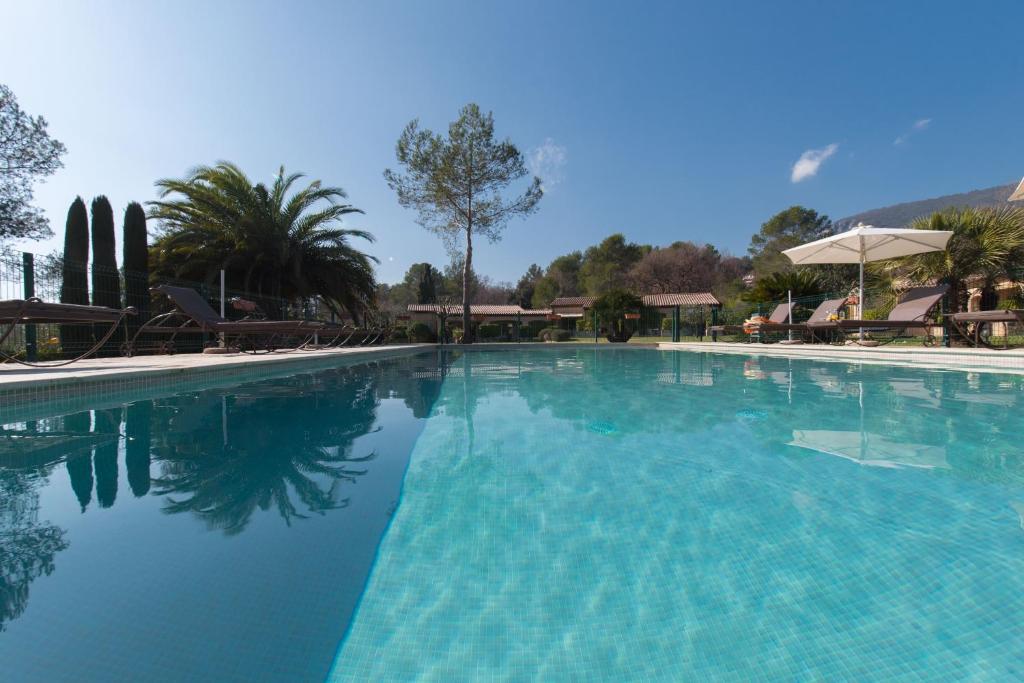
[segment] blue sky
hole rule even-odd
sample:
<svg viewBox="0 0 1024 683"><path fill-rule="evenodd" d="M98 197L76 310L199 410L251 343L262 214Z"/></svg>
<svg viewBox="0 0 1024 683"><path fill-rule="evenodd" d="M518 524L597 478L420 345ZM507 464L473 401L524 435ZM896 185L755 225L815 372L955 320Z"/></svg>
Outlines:
<svg viewBox="0 0 1024 683"><path fill-rule="evenodd" d="M381 176L394 162L394 144L405 123L416 116L428 128L443 129L470 100L494 112L498 134L510 137L543 171L549 188L537 214L511 223L501 243L476 249L478 271L500 280L515 280L532 261L545 265L554 257L620 230L632 240L660 244L686 239L741 253L762 221L791 204L804 204L836 218L888 204L1012 182L1024 175L1024 140L1019 125L1024 107L1024 54L1019 47L1024 4L1017 2L704 2L700 3L412 2L8 2L5 6L0 79L14 90L23 108L50 120L51 132L69 147L64 167L35 192L58 236L25 248L45 253L60 244L65 212L74 195L107 194L120 212L128 201L154 199L153 180L180 176L191 166L226 159L237 162L255 179L269 179L280 164L342 187L365 213L350 224L374 232L381 280L396 282L411 263L425 259L441 266L449 260L439 240L415 224L415 213L401 209Z"/></svg>

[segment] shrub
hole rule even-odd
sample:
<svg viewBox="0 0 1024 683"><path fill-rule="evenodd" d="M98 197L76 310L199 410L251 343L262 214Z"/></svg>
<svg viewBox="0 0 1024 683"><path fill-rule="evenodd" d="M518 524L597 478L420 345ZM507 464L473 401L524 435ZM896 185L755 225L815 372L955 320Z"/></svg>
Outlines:
<svg viewBox="0 0 1024 683"><path fill-rule="evenodd" d="M538 333L537 338L539 341L548 342L562 342L569 341L570 335L568 331L560 328L545 328Z"/></svg>
<svg viewBox="0 0 1024 683"><path fill-rule="evenodd" d="M530 320L525 326L527 338L535 338L539 335L541 331L547 327L547 322L540 320Z"/></svg>
<svg viewBox="0 0 1024 683"><path fill-rule="evenodd" d="M437 341L435 332L429 326L422 322L414 322L408 329L407 333L410 341L418 343L433 342Z"/></svg>
<svg viewBox="0 0 1024 683"><path fill-rule="evenodd" d="M482 339L493 339L501 336L502 326L497 323L485 323L478 326L477 331L477 336Z"/></svg>
<svg viewBox="0 0 1024 683"><path fill-rule="evenodd" d="M1024 308L1024 297L1018 294L1013 294L1005 298L1001 299L995 309L1020 309Z"/></svg>
<svg viewBox="0 0 1024 683"><path fill-rule="evenodd" d="M634 334L628 327L624 318L627 313L638 312L642 305L641 299L628 291L622 290L612 290L601 297L594 303L594 309L603 325L608 327L608 341L623 342L627 341Z"/></svg>
<svg viewBox="0 0 1024 683"><path fill-rule="evenodd" d="M392 330L390 338L392 342L401 343L409 341L409 335L406 327L397 327Z"/></svg>

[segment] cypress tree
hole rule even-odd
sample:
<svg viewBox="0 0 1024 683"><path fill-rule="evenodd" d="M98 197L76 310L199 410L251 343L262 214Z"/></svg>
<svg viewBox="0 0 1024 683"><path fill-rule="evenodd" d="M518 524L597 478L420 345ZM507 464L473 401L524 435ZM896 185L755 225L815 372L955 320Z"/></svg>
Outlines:
<svg viewBox="0 0 1024 683"><path fill-rule="evenodd" d="M135 307L138 311L138 317L128 317L129 334L133 335L141 324L148 319L149 294L148 289L149 279L147 234L145 213L140 203L132 202L126 208L123 225L123 263L125 286L125 305Z"/></svg>
<svg viewBox="0 0 1024 683"><path fill-rule="evenodd" d="M94 199L91 206L92 218L92 247L93 251L92 274L92 305L121 308L120 281L116 260L115 229L112 208L108 199L101 195ZM119 340L112 339L101 351L101 355L115 355ZM95 329L96 336L102 336L108 328L109 324L96 324Z"/></svg>
<svg viewBox="0 0 1024 683"><path fill-rule="evenodd" d="M62 270L62 280L60 292L60 302L89 305L88 279L89 235L88 217L85 202L77 196L67 213ZM85 346L92 337L92 328L88 325L60 325L60 336L62 351L70 356L85 350Z"/></svg>

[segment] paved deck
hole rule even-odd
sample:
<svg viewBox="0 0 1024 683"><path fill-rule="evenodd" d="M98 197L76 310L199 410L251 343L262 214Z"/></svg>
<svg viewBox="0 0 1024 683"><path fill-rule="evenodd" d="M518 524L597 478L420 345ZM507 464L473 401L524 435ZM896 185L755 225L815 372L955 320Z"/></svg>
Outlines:
<svg viewBox="0 0 1024 683"><path fill-rule="evenodd" d="M909 365L934 369L965 370L1024 374L1024 349L1012 349L1004 351L968 348L932 348L920 346L893 346L864 347L857 345L837 346L822 344L804 344L800 345L718 342L680 342L676 343L659 343L658 349L764 356L774 356L857 363Z"/></svg>
<svg viewBox="0 0 1024 683"><path fill-rule="evenodd" d="M243 353L225 354L202 354L146 355L129 358L91 358L61 367L29 367L10 363L0 364L0 392L57 383L76 383L100 380L112 380L147 376L197 374L227 370L243 370L256 367L307 364L311 361L325 361L352 356L363 356L428 347L434 345L393 345L380 347L361 347L326 349L255 355Z"/></svg>
<svg viewBox="0 0 1024 683"><path fill-rule="evenodd" d="M417 353L434 345L397 345L381 347L361 347L260 355L238 354L186 354L167 356L90 359L63 367L28 367L9 364L0 365L0 424L35 419L67 412L116 406L139 399L236 385L241 383L354 364L406 353Z"/></svg>

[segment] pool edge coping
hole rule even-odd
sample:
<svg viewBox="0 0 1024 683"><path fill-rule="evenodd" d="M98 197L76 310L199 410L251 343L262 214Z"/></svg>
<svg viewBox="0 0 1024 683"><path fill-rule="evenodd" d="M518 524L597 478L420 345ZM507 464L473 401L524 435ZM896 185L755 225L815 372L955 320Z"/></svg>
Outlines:
<svg viewBox="0 0 1024 683"><path fill-rule="evenodd" d="M184 366L114 369L95 376L32 377L0 383L0 424L28 419L33 412L60 412L76 408L76 403L87 399L102 404L131 402L143 394L188 391L237 384L380 359L410 355L433 350L437 345L426 344L311 351L298 356L282 356L234 357L218 362Z"/></svg>
<svg viewBox="0 0 1024 683"><path fill-rule="evenodd" d="M747 343L711 342L663 342L656 345L659 350L698 353L711 353L757 357L762 356L844 363L881 365L964 372L977 372L1024 375L1024 350L995 351L970 349L868 347L855 346L775 345Z"/></svg>

